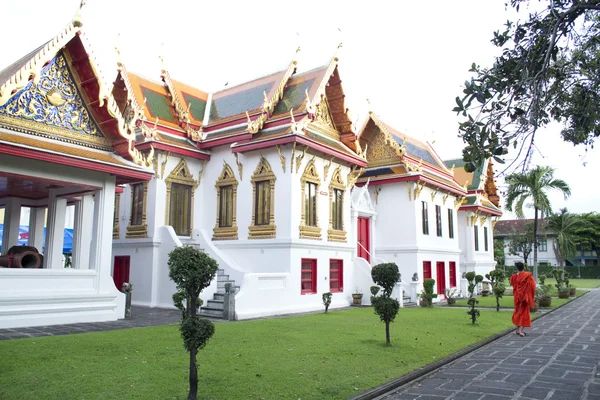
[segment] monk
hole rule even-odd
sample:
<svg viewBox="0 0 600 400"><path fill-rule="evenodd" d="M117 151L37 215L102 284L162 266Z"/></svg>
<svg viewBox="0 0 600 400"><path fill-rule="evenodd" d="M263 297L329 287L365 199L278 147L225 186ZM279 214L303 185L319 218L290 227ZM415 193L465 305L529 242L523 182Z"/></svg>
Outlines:
<svg viewBox="0 0 600 400"><path fill-rule="evenodd" d="M516 334L522 337L527 335L524 331L524 327L531 327L530 308L534 307L534 298L536 285L531 273L524 271L524 264L520 262L516 262L517 273L512 275L510 279L510 282L513 288L514 304L514 312L512 318L513 324L517 326L517 330Z"/></svg>

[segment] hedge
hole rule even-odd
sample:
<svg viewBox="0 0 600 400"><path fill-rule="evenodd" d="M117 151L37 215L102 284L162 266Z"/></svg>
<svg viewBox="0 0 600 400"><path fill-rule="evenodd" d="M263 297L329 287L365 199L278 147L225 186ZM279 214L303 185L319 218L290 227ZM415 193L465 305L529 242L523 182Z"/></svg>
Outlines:
<svg viewBox="0 0 600 400"><path fill-rule="evenodd" d="M564 271L568 272L570 278L578 278L579 271L582 279L600 279L600 264L595 266L583 266L579 267L575 266L566 266ZM552 275L551 271L556 268L562 268L557 266L538 266L538 276L543 274L550 277ZM500 269L504 271L507 277L509 277L517 271L515 266L497 266L496 269ZM526 271L532 271L532 266L526 266Z"/></svg>

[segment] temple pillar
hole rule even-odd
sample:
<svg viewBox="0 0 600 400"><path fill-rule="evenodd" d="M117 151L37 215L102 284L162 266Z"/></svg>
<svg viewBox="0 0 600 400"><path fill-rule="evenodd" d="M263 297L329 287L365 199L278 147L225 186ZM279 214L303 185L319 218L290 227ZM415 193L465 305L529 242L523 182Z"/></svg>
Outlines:
<svg viewBox="0 0 600 400"><path fill-rule="evenodd" d="M81 199L75 203L74 214L74 229L72 261L73 268L78 269L90 269L90 249L93 226L94 200L92 195L84 195Z"/></svg>
<svg viewBox="0 0 600 400"><path fill-rule="evenodd" d="M18 244L19 234L19 229L21 210L21 201L17 198L7 198L5 204L5 211L3 225L2 250L3 254L6 254L11 247Z"/></svg>
<svg viewBox="0 0 600 400"><path fill-rule="evenodd" d="M28 237L28 245L36 248L40 254L43 250L44 233L44 229L46 213L46 207L38 207L36 208L30 208L29 228Z"/></svg>
<svg viewBox="0 0 600 400"><path fill-rule="evenodd" d="M50 190L46 235L44 255L44 268L55 269L60 269L64 268L63 261L64 231L66 215L67 199L58 197L57 198L55 190Z"/></svg>
<svg viewBox="0 0 600 400"><path fill-rule="evenodd" d="M110 286L114 287L113 279L105 279L111 276L112 264L112 241L115 186L115 177L113 176L104 181L100 190L96 190L94 196L94 210L92 236L90 252L90 269L95 269L99 275L98 283L100 292L106 292L110 290Z"/></svg>

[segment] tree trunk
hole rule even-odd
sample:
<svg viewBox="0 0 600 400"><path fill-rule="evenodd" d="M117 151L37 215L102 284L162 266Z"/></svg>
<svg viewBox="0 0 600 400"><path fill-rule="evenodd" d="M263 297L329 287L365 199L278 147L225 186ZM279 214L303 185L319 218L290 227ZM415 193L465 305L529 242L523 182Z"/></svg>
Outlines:
<svg viewBox="0 0 600 400"><path fill-rule="evenodd" d="M196 360L197 350L193 349L190 353L190 365L189 384L190 388L189 393L188 400L197 400L198 378L197 371L197 367Z"/></svg>
<svg viewBox="0 0 600 400"><path fill-rule="evenodd" d="M190 366L189 377L189 384L190 388L189 393L188 400L196 400L197 398L198 383L197 364L196 362L197 350L195 347L194 349L190 349L190 361L189 368ZM197 306L197 301L198 295L195 293L191 293L191 298L188 298L188 314L190 318L196 318Z"/></svg>
<svg viewBox="0 0 600 400"><path fill-rule="evenodd" d="M537 284L538 278L537 255L538 247L537 234L538 212L538 208L534 207L535 212L534 216L533 235L533 275L535 281Z"/></svg>
<svg viewBox="0 0 600 400"><path fill-rule="evenodd" d="M389 346L390 342L390 337L389 322L386 322L386 342Z"/></svg>

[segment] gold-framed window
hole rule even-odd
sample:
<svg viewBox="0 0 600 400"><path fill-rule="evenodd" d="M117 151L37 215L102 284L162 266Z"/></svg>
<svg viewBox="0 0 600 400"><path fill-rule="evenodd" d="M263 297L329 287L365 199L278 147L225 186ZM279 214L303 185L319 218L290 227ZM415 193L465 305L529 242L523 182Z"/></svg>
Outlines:
<svg viewBox="0 0 600 400"><path fill-rule="evenodd" d="M321 180L317 172L315 161L315 156L308 163L301 177L302 197L301 223L299 229L299 234L300 238L314 239L317 240L321 239L321 230L318 219L318 193Z"/></svg>
<svg viewBox="0 0 600 400"><path fill-rule="evenodd" d="M148 236L147 230L146 213L146 207L148 186L148 182L138 182L130 185L130 194L131 196L129 225L127 227L126 238L144 238Z"/></svg>
<svg viewBox="0 0 600 400"><path fill-rule="evenodd" d="M276 178L269 163L262 155L251 179L251 183L253 188L252 220L249 229L249 239L253 239L276 238L276 229L274 211L274 206L275 184Z"/></svg>
<svg viewBox="0 0 600 400"><path fill-rule="evenodd" d="M329 220L328 239L329 241L346 242L347 238L344 223L344 202L346 190L346 185L342 177L341 170L342 166L338 166L333 173L329 187L330 215Z"/></svg>
<svg viewBox="0 0 600 400"><path fill-rule="evenodd" d="M167 190L167 194L165 216L165 223L173 227L175 233L179 236L190 236L193 228L193 215L194 193L198 185L198 181L194 180L185 160L186 159L182 159L169 175L165 181Z"/></svg>
<svg viewBox="0 0 600 400"><path fill-rule="evenodd" d="M213 240L233 240L238 239L238 229L236 221L237 188L238 184L233 171L225 161L223 169L215 184L217 197L217 212L216 223L213 232Z"/></svg>

